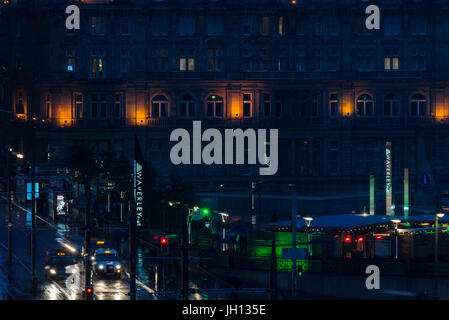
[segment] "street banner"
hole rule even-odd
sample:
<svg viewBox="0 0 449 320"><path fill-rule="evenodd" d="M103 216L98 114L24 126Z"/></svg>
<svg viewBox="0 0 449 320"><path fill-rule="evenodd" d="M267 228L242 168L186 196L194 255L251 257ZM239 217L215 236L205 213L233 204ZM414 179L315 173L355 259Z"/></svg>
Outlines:
<svg viewBox="0 0 449 320"><path fill-rule="evenodd" d="M135 136L134 142L135 146L134 147L135 152L134 163L134 196L136 212L136 226L141 228L143 220L143 167L144 159L141 152L137 136Z"/></svg>

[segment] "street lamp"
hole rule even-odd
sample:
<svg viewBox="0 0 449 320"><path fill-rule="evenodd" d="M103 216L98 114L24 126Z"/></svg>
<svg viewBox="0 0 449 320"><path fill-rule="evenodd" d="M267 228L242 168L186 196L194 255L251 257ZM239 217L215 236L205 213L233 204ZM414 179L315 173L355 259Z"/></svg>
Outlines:
<svg viewBox="0 0 449 320"><path fill-rule="evenodd" d="M309 256L311 251L310 240L311 242L310 237L310 226L313 219L312 217L304 217L303 220L304 218L307 228L307 234L308 246Z"/></svg>
<svg viewBox="0 0 449 320"><path fill-rule="evenodd" d="M225 224L229 216L229 214L225 213L217 213L220 214L222 218L223 228L223 246L222 250L225 251L225 240L226 238L225 231L226 233Z"/></svg>
<svg viewBox="0 0 449 320"><path fill-rule="evenodd" d="M395 232L396 236L395 241L395 259L398 259L398 224L402 221L398 219L394 219L390 221L394 223Z"/></svg>
<svg viewBox="0 0 449 320"><path fill-rule="evenodd" d="M434 292L434 296L437 301L438 297L438 282L437 278L438 274L438 262L439 264L438 257L438 234L439 230L438 229L438 218L442 218L446 215L443 213L437 213L435 216L435 243L434 262L434 271L435 281Z"/></svg>

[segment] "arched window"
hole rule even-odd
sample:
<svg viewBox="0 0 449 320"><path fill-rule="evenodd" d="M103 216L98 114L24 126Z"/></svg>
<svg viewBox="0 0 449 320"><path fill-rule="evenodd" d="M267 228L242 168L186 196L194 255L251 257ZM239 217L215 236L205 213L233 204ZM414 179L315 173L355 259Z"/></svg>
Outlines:
<svg viewBox="0 0 449 320"><path fill-rule="evenodd" d="M419 117L420 116L425 116L427 113L427 99L424 95L420 94L416 94L412 96L411 101L411 116Z"/></svg>
<svg viewBox="0 0 449 320"><path fill-rule="evenodd" d="M195 103L194 99L191 95L187 94L183 96L180 105L180 113L181 117L190 118L194 116L195 112Z"/></svg>
<svg viewBox="0 0 449 320"><path fill-rule="evenodd" d="M389 117L395 117L399 116L399 101L393 93L389 93L391 94L387 94L384 98L384 116Z"/></svg>
<svg viewBox="0 0 449 320"><path fill-rule="evenodd" d="M366 94L363 94L357 98L357 116L363 117L372 116L374 113L374 103L373 99L370 95Z"/></svg>
<svg viewBox="0 0 449 320"><path fill-rule="evenodd" d="M168 109L168 99L164 96L162 95L158 95L153 98L152 103L152 117L155 118L167 117Z"/></svg>
<svg viewBox="0 0 449 320"><path fill-rule="evenodd" d="M223 117L223 100L220 96L214 95L212 95L208 97L207 102L207 116L210 117Z"/></svg>

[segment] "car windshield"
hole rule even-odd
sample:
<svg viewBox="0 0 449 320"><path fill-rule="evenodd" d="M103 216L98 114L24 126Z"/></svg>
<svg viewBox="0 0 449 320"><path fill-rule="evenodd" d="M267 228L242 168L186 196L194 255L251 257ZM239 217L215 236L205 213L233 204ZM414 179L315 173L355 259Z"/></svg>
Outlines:
<svg viewBox="0 0 449 320"><path fill-rule="evenodd" d="M95 260L100 261L119 261L119 259L117 255L111 254L96 254L95 256Z"/></svg>
<svg viewBox="0 0 449 320"><path fill-rule="evenodd" d="M76 259L73 257L68 257L62 258L58 257L56 258L51 258L49 259L49 263L50 265L61 266L65 266L69 265L76 264Z"/></svg>

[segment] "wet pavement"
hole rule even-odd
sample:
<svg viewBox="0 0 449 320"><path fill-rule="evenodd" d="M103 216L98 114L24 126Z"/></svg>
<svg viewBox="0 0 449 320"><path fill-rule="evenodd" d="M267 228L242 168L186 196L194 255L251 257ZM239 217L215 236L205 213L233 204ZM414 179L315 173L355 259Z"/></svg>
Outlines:
<svg viewBox="0 0 449 320"><path fill-rule="evenodd" d="M8 271L6 264L7 239L6 207L4 201L0 201L0 299L72 300L82 300L82 289L84 282L84 270L83 263L79 262L71 268L73 273L66 279L46 281L44 272L45 252L50 249L58 248L65 244L79 249L82 244L82 235L72 235L65 224L54 224L37 219L36 236L37 240L36 255L36 277L38 281L38 288L36 293L32 295L31 286L30 265L31 261L29 239L31 231L30 218L26 211L15 207L13 214L13 245L14 261L12 269ZM151 244L141 239L138 243L137 258L137 287L136 299L140 300L167 299L180 299L181 278L180 274L181 264L179 257L168 257L164 260L154 256L154 251L150 250ZM267 299L267 292L235 292L230 284L215 275L210 274L196 263L190 263L190 287L192 292L189 298L194 300L225 299ZM96 300L129 300L129 277L127 261L122 260L123 272L121 279L106 279L93 275L92 280ZM122 258L128 257L128 236L126 227L115 227L106 235L102 235L101 230L97 230L94 234L99 237L114 234L114 246ZM156 265L158 272L153 272Z"/></svg>

